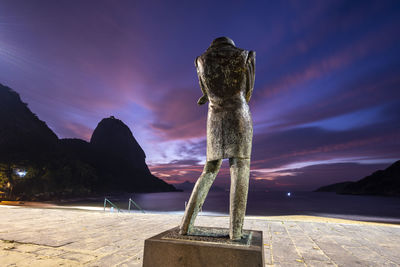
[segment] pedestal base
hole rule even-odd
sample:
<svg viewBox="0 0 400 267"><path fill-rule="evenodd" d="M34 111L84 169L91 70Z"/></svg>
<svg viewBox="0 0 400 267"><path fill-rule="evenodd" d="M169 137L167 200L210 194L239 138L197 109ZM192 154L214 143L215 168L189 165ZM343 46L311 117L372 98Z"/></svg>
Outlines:
<svg viewBox="0 0 400 267"><path fill-rule="evenodd" d="M143 267L186 267L222 266L237 267L242 266L251 267L255 266L264 267L264 257L262 231L254 231L244 230L242 239L238 241L233 241L229 239L229 230L222 228L200 227L195 227L189 235L179 235L179 228L177 227L145 240L143 264Z"/></svg>

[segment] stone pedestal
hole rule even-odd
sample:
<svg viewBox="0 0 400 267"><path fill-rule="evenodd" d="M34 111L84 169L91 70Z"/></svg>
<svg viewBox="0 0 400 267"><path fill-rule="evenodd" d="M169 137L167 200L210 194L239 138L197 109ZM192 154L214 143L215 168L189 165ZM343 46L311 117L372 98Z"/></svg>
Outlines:
<svg viewBox="0 0 400 267"><path fill-rule="evenodd" d="M262 231L254 231L244 230L242 239L238 241L233 241L229 239L229 230L222 228L200 227L195 227L189 235L179 235L179 228L176 227L145 240L143 263L143 267L196 267L215 266L240 267L242 266L251 267L255 266L264 267L264 257Z"/></svg>

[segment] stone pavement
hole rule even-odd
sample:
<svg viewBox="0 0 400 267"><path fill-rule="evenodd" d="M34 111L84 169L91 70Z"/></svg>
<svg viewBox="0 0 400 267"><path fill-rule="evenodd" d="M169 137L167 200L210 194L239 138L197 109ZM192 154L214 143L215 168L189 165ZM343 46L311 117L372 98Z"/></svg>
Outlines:
<svg viewBox="0 0 400 267"><path fill-rule="evenodd" d="M145 239L180 224L181 215L140 214L114 213L95 211L87 211L0 206L0 266L141 266ZM266 266L400 266L400 226L358 222L314 217L290 216L286 217L246 217L245 224L246 229L262 230L264 236L265 258ZM196 225L223 227L228 227L228 217L199 216Z"/></svg>

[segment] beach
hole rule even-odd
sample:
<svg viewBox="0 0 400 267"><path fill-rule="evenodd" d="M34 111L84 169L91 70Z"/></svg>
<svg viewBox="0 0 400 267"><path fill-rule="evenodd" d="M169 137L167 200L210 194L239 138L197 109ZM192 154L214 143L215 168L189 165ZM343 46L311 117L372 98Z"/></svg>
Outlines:
<svg viewBox="0 0 400 267"><path fill-rule="evenodd" d="M161 232L179 225L182 216L176 214L126 213L92 210L62 209L55 207L0 205L0 252L1 266L142 266L144 240ZM366 222L320 217L295 215L297 216L246 216L244 229L263 230L265 261L265 266L400 266L400 225ZM195 225L204 226L227 227L230 219L226 216L199 216Z"/></svg>
<svg viewBox="0 0 400 267"><path fill-rule="evenodd" d="M400 197L395 197L342 195L333 193L317 192L292 192L289 197L286 192L275 192L249 191L246 213L249 216L268 216L305 215L320 217L338 218L350 220L382 222L400 224ZM174 214L183 215L185 204L189 199L191 191L186 191L182 192L173 192L117 194L103 196L74 198L41 202L36 201L12 202L7 202L13 205L20 205L36 207L49 207L98 210L103 210L104 201L105 197L123 211L128 213L129 203L129 198L133 200L143 209L147 212L163 214ZM211 191L208 195L206 200L202 208L202 215L221 216L229 216L229 192ZM135 205L131 203L131 212L140 212ZM106 202L107 207L110 207L110 203ZM0 204L8 203L3 201Z"/></svg>

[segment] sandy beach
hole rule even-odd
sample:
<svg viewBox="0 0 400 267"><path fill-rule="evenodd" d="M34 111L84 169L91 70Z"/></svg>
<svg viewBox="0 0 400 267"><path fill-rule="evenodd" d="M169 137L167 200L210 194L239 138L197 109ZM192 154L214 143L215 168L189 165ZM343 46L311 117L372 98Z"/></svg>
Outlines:
<svg viewBox="0 0 400 267"><path fill-rule="evenodd" d="M158 233L177 226L181 219L181 215L167 214L113 213L109 212L80 210L59 207L50 203L25 202L21 203L3 202L0 206L0 252L1 266L141 266L142 262L144 240ZM397 225L308 216L254 216L245 218L245 229L262 230L264 235L265 266L400 266L400 226ZM205 226L228 227L229 217L198 216L197 225Z"/></svg>
<svg viewBox="0 0 400 267"><path fill-rule="evenodd" d="M382 225L384 226L393 223L385 223L370 221L371 222L365 221L349 220L337 218L325 217L302 215L288 215L286 216L247 216L247 218L263 220L270 221L294 221L311 222L334 223L359 224L357 225ZM97 207L88 206L70 205L60 205L60 203L54 202L23 201L0 201L0 206L7 206L22 207L31 208L54 209L82 210L89 211L103 211L103 208ZM106 212L110 212L110 207L106 206Z"/></svg>

